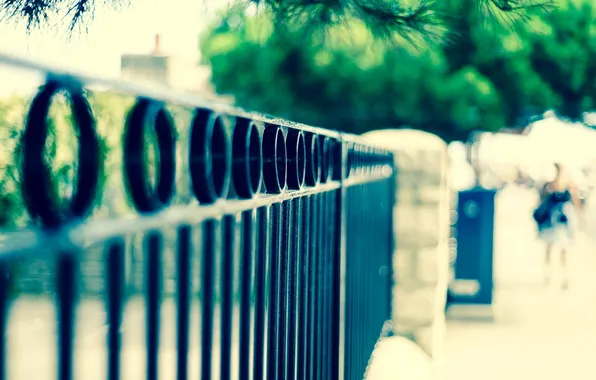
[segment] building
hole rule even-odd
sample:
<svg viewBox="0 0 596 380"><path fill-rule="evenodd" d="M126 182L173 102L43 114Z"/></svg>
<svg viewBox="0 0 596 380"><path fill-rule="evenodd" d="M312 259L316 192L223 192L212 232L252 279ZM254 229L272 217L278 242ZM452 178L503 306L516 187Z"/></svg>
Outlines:
<svg viewBox="0 0 596 380"><path fill-rule="evenodd" d="M123 54L121 57L121 77L124 79L139 82L150 82L170 86L170 57L161 52L160 40L160 36L156 34L154 48L152 52L147 54Z"/></svg>
<svg viewBox="0 0 596 380"><path fill-rule="evenodd" d="M125 54L121 55L121 77L126 80L141 83L145 83L158 84L170 87L183 91L196 93L205 98L212 98L216 96L210 81L211 71L209 67L198 64L199 59L194 55L183 56L179 54L177 55L170 55L161 47L161 35L155 35L153 48L151 52L146 54Z"/></svg>

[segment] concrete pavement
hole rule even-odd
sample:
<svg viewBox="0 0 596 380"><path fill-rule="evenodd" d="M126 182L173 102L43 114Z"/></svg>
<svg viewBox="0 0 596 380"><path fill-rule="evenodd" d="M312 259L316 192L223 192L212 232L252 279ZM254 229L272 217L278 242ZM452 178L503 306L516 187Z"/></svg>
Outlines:
<svg viewBox="0 0 596 380"><path fill-rule="evenodd" d="M581 233L570 254L570 287L566 291L560 288L559 278L555 277L549 287L543 283L543 247L536 239L531 213L536 198L532 192L512 188L498 194L496 218L495 255L495 299L493 309L493 322L448 319L447 341L446 380L509 379L507 380L596 379L596 362L593 358L593 352L596 345L596 242ZM596 208L590 209L586 212L596 212ZM557 254L552 259L559 260Z"/></svg>

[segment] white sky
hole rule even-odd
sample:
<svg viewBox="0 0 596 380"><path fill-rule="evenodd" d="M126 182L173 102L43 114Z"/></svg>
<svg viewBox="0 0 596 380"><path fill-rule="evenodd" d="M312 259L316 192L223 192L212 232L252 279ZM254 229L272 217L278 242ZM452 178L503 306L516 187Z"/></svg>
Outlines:
<svg viewBox="0 0 596 380"><path fill-rule="evenodd" d="M155 34L160 34L162 50L174 57L177 61L189 66L195 65L199 58L198 51L198 36L201 30L208 25L216 11L227 4L227 0L131 0L132 5L121 10L116 10L98 4L94 19L88 26L88 31L76 32L70 40L65 36L67 27L58 25L50 29L34 32L31 36L27 35L24 26L5 23L0 25L0 51L14 53L50 63L104 76L118 76L120 72L120 57L122 53L149 53L153 47ZM0 87L3 93L25 84L22 77L6 72L7 68L0 66ZM59 23L54 19L53 24Z"/></svg>

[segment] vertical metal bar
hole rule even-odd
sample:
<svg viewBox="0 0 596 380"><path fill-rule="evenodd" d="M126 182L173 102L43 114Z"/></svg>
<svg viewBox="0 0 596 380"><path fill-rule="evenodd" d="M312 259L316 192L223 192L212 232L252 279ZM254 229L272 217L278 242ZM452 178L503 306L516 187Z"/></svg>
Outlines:
<svg viewBox="0 0 596 380"><path fill-rule="evenodd" d="M377 325L372 317L378 305L371 304L370 300L374 300L374 294L371 294L371 289L374 289L376 284L371 283L371 272L376 264L378 255L383 248L382 240L377 240L376 237L377 230L375 229L378 219L367 218L361 222L361 226L364 236L364 242L363 246L375 244L376 248L372 253L371 258L365 257L365 252L362 248L359 252L362 265L362 284L363 288L362 293L362 331L363 335L362 364L362 374L364 375L376 340L378 337L377 331L380 331L380 325ZM377 197L380 195L376 192L376 182L360 186L360 195L363 209L375 209L379 210Z"/></svg>
<svg viewBox="0 0 596 380"><path fill-rule="evenodd" d="M162 237L160 232L156 231L150 231L146 240L146 260L147 266L146 281L145 285L146 289L146 309L147 321L146 325L147 359L147 380L158 380L159 348L160 322L161 288L161 265Z"/></svg>
<svg viewBox="0 0 596 380"><path fill-rule="evenodd" d="M256 268L255 269L255 322L254 361L253 376L254 380L264 380L265 378L267 365L265 353L266 353L265 347L268 347L266 334L267 318L267 297L268 291L267 282L268 273L272 273L269 269L269 250L271 246L269 243L269 209L265 207L257 209L257 238L256 247L257 258L255 261Z"/></svg>
<svg viewBox="0 0 596 380"><path fill-rule="evenodd" d="M191 280L191 254L192 250L191 231L191 226L183 225L178 228L177 245L177 354L177 380L188 380L188 362L189 340L190 306Z"/></svg>
<svg viewBox="0 0 596 380"><path fill-rule="evenodd" d="M8 320L8 308L9 286L9 278L10 270L7 262L0 265L0 337L6 337L6 333ZM6 362L6 339L2 338L0 342L0 380L3 380L7 378Z"/></svg>
<svg viewBox="0 0 596 380"><path fill-rule="evenodd" d="M354 245L350 246L351 252L349 264L352 268L353 275L351 280L353 285L352 292L355 324L353 325L355 338L353 345L355 352L355 371L354 376L362 375L362 364L361 366L363 344L362 339L362 310L361 299L362 285L361 281L362 271L360 259L360 251L362 247L361 243L366 238L362 236L360 217L362 217L361 210L354 208L355 212L353 216L355 228L351 231L359 235L355 240ZM361 201L359 190L359 186L352 186L352 190L354 197L349 207L351 207Z"/></svg>
<svg viewBox="0 0 596 380"><path fill-rule="evenodd" d="M344 372L344 378L347 380L353 379L353 374L354 360L353 355L354 349L353 345L354 337L354 331L353 326L354 322L353 315L353 307L352 286L351 277L352 279L351 267L344 265L345 280L343 286L340 280L340 293L343 289L344 296L343 300L344 304L340 311L344 310L344 315L343 320L346 326L339 331L344 332L343 343L340 347L340 351L343 350L343 356L340 355L339 360L343 360L343 364L340 363L339 370ZM344 258L349 261L351 252L347 247L351 247L356 236L353 232L352 224L354 223L353 212L354 211L344 206L351 201L352 195L351 189L341 189L345 195L342 207L346 220L342 223L346 226L342 234L342 239L344 243ZM337 260L341 260L341 255Z"/></svg>
<svg viewBox="0 0 596 380"><path fill-rule="evenodd" d="M2 337L0 340L0 380L3 380L7 378L6 363L6 340L4 337L6 337L8 318L9 293L10 281L10 268L7 262L0 263L0 337Z"/></svg>
<svg viewBox="0 0 596 380"><path fill-rule="evenodd" d="M389 183L388 187L389 195L388 216L389 220L388 227L389 248L387 254L386 260L388 268L386 287L387 291L387 319L392 319L393 301L392 291L393 287L394 275L393 257L397 242L395 240L396 233L394 233L396 226L396 221L394 217L394 208L398 201L397 196L398 176L399 174L395 165L393 165L393 175L388 179Z"/></svg>
<svg viewBox="0 0 596 380"><path fill-rule="evenodd" d="M320 225L318 211L319 198L316 194L311 196L309 209L310 217L310 247L307 266L309 271L308 280L308 301L307 332L307 340L306 344L308 352L306 372L306 379L314 379L315 374L316 352L316 311L316 272L318 245L318 236L320 232Z"/></svg>
<svg viewBox="0 0 596 380"><path fill-rule="evenodd" d="M357 248L354 251L354 256L356 259L354 264L357 269L356 284L355 288L357 292L358 330L359 339L357 344L358 350L358 375L363 377L367 358L365 357L367 349L366 346L366 330L371 327L365 326L365 311L363 310L365 306L365 291L366 283L364 282L365 278L366 264L363 259L363 252L366 248L366 245L371 243L367 238L366 234L363 209L359 209L358 218L358 226L357 231L363 235L358 240ZM362 197L363 190L366 185L355 186L355 191L357 194L357 202L361 205L366 204Z"/></svg>
<svg viewBox="0 0 596 380"><path fill-rule="evenodd" d="M251 295L253 288L255 282L253 278L253 252L254 244L253 240L254 236L254 210L242 212L241 268L240 297L240 324L239 331L240 335L239 344L239 379L244 379L249 380L251 377L251 355L253 348L253 339L251 339L251 333L253 325L253 315L251 301Z"/></svg>
<svg viewBox="0 0 596 380"><path fill-rule="evenodd" d="M208 220L202 223L203 235L202 248L201 299L202 310L201 327L201 379L210 380L212 376L212 355L213 333L213 312L214 303L213 298L214 288L214 284L216 237L215 238L217 222L214 220Z"/></svg>
<svg viewBox="0 0 596 380"><path fill-rule="evenodd" d="M300 278L298 271L300 264L300 259L299 254L301 243L301 202L301 198L294 198L290 204L290 216L288 228L289 234L288 258L287 258L289 269L287 288L288 302L287 320L288 324L287 337L287 364L286 379L293 380L297 378L297 331L298 315L297 317L298 307L297 302L300 297Z"/></svg>
<svg viewBox="0 0 596 380"><path fill-rule="evenodd" d="M328 239L328 252L330 271L330 278L329 301L328 305L329 313L329 321L330 325L328 338L330 347L329 347L331 359L328 368L327 374L329 379L337 380L337 364L338 356L339 334L338 330L341 325L339 319L339 305L337 304L339 296L339 292L338 288L339 284L337 275L338 271L338 265L336 252L339 240L337 234L339 227L339 222L337 219L337 206L336 202L339 191L331 192L329 201L330 205L330 211L329 218L333 227L329 230Z"/></svg>
<svg viewBox="0 0 596 380"><path fill-rule="evenodd" d="M233 284L233 265L235 241L235 217L229 215L223 217L223 233L222 244L223 248L221 258L221 307L220 314L221 318L220 365L220 380L230 380L231 376L231 354L232 332Z"/></svg>
<svg viewBox="0 0 596 380"><path fill-rule="evenodd" d="M124 288L125 284L124 279L124 241L120 238L110 243L108 247L105 271L107 279L107 315L108 331L107 335L108 353L108 380L118 380L120 377L120 371L121 330L123 308L124 296Z"/></svg>
<svg viewBox="0 0 596 380"><path fill-rule="evenodd" d="M309 265L310 249L310 225L311 221L310 216L311 196L306 196L302 198L301 211L301 221L296 222L300 224L300 243L297 262L299 283L296 288L299 289L298 300L299 306L298 310L297 345L297 379L306 379L307 369L307 357L309 349L308 342L308 314L310 309L309 304L309 286L310 270Z"/></svg>
<svg viewBox="0 0 596 380"><path fill-rule="evenodd" d="M330 216L330 206L329 191L321 194L323 201L322 208L323 218L321 242L319 253L322 260L322 264L320 272L321 280L321 322L321 348L322 354L325 359L321 361L320 379L329 379L328 374L328 368L332 361L331 353L328 338L332 328L329 322L329 307L331 287L330 276L331 263L329 259L329 232L332 227L333 220Z"/></svg>
<svg viewBox="0 0 596 380"><path fill-rule="evenodd" d="M278 336L277 356L278 366L277 378L285 380L288 375L287 371L288 353L288 309L289 297L288 292L290 264L288 254L291 250L291 242L289 238L289 234L292 229L291 225L292 201L286 201L281 204L282 215L281 224L281 235L278 259L278 265L280 269L279 286L279 311L277 324Z"/></svg>
<svg viewBox="0 0 596 380"><path fill-rule="evenodd" d="M323 193L318 193L319 200L317 213L318 213L320 222L318 228L320 231L317 241L317 257L315 269L316 285L315 284L316 294L316 337L315 346L316 366L315 379L319 380L323 380L323 367L324 363L328 358L324 357L323 336L324 333L323 328L324 315L323 314L323 303L325 287L323 273L325 264L324 259L324 253L323 249L325 236L325 230L327 221L325 211L325 199Z"/></svg>
<svg viewBox="0 0 596 380"><path fill-rule="evenodd" d="M337 222L338 234L339 239L338 243L337 262L336 266L338 270L337 295L337 305L339 317L338 348L339 349L337 363L338 379L349 379L349 372L345 373L345 367L353 365L350 360L346 360L346 349L351 351L353 348L347 345L348 340L346 339L347 329L351 328L348 318L349 311L348 306L348 299L346 295L346 291L349 280L347 276L346 266L348 230L350 219L346 205L347 194L347 190L345 182L348 173L347 162L347 153L346 144L340 143L341 150L339 155L340 161L340 165L336 165L341 169L340 182L341 186L339 191L338 210L335 217Z"/></svg>
<svg viewBox="0 0 596 380"><path fill-rule="evenodd" d="M311 268L312 282L311 286L312 292L311 302L312 308L312 318L311 327L312 331L311 350L311 379L315 380L319 380L319 371L320 343L319 334L320 322L319 318L320 314L320 307L319 303L320 295L320 277L318 272L320 265L320 240L322 224L320 211L322 202L320 194L313 195L315 200L313 212L316 215L313 230L317 232L313 240L313 244Z"/></svg>
<svg viewBox="0 0 596 380"><path fill-rule="evenodd" d="M332 314L333 328L332 335L333 363L331 363L331 371L330 378L340 380L340 372L343 377L343 371L340 371L340 366L343 366L341 355L344 350L341 346L343 343L341 340L343 336L343 331L346 327L345 318L345 305L342 304L341 296L342 290L341 265L340 259L342 235L344 234L342 218L346 217L343 211L342 203L344 198L343 188L334 192L332 201L333 207L333 217L334 225L331 248L333 271L333 275L332 282L333 286L332 305Z"/></svg>
<svg viewBox="0 0 596 380"><path fill-rule="evenodd" d="M58 380L71 380L73 376L74 331L75 315L76 277L77 262L76 257L76 252L70 251L68 252L62 252L58 258L57 267L58 325L59 330L58 337Z"/></svg>
<svg viewBox="0 0 596 380"><path fill-rule="evenodd" d="M339 331L344 324L340 319L339 291L340 281L338 274L339 272L338 250L340 235L341 216L338 212L338 200L340 197L340 191L334 191L329 194L329 219L332 227L329 230L328 237L329 241L327 247L329 260L330 272L329 284L330 283L328 308L329 310L329 321L330 325L328 334L330 355L331 360L328 366L327 378L334 380L338 380L339 340Z"/></svg>
<svg viewBox="0 0 596 380"><path fill-rule="evenodd" d="M271 234L270 265L270 300L268 325L268 329L267 380L277 380L279 372L280 364L278 356L280 341L281 299L281 267L280 263L281 245L282 226L283 222L282 213L282 206L278 204L271 205Z"/></svg>

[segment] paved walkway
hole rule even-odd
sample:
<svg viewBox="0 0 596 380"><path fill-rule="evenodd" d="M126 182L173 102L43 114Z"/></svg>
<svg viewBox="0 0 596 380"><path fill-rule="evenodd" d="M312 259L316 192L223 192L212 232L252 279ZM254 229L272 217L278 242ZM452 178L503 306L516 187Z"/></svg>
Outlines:
<svg viewBox="0 0 596 380"><path fill-rule="evenodd" d="M571 253L570 262L571 283L568 291L561 290L557 278L549 287L543 283L542 247L534 238L533 226L530 217L535 196L526 191L508 190L499 195L497 203L495 250L495 287L494 318L492 322L448 320L447 353L447 380L515 380L596 379L596 361L593 356L596 349L596 241L581 235Z"/></svg>

